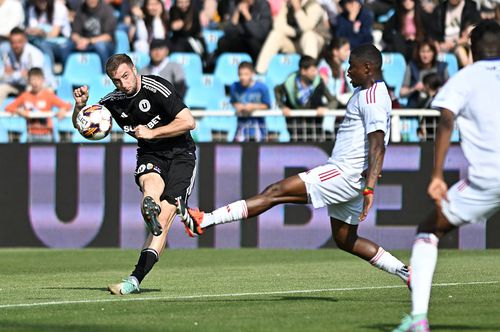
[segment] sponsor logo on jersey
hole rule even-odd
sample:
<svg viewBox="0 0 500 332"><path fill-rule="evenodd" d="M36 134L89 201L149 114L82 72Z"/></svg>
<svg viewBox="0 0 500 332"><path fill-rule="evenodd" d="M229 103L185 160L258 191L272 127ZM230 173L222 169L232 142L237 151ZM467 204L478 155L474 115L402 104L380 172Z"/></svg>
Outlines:
<svg viewBox="0 0 500 332"><path fill-rule="evenodd" d="M146 166L146 169L149 170L153 169L153 164L152 163L148 163Z"/></svg>
<svg viewBox="0 0 500 332"><path fill-rule="evenodd" d="M151 106L150 102L146 99L142 99L139 103L139 109L143 112L148 112L150 110Z"/></svg>
<svg viewBox="0 0 500 332"><path fill-rule="evenodd" d="M134 132L134 126L130 126L126 125L123 128L123 129L126 133L130 132Z"/></svg>
<svg viewBox="0 0 500 332"><path fill-rule="evenodd" d="M153 129L155 125L159 123L160 119L161 119L159 115L155 116L146 126L150 129Z"/></svg>

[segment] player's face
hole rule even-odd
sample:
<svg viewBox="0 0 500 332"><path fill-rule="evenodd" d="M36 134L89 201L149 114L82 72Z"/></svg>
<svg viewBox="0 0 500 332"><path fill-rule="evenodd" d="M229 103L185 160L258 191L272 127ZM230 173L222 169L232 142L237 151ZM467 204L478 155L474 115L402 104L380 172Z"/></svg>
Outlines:
<svg viewBox="0 0 500 332"><path fill-rule="evenodd" d="M250 69L246 68L241 68L238 72L239 80L242 86L247 87L250 85L253 77L253 73Z"/></svg>
<svg viewBox="0 0 500 332"><path fill-rule="evenodd" d="M349 61L349 65L347 77L351 78L351 83L353 87L357 87L362 85L366 74L366 69L364 65L359 59L353 58L351 57Z"/></svg>
<svg viewBox="0 0 500 332"><path fill-rule="evenodd" d="M110 77L116 87L119 91L123 92L128 95L132 95L136 93L138 89L138 82L139 82L136 71L135 67L131 67L127 64L123 62L117 69Z"/></svg>

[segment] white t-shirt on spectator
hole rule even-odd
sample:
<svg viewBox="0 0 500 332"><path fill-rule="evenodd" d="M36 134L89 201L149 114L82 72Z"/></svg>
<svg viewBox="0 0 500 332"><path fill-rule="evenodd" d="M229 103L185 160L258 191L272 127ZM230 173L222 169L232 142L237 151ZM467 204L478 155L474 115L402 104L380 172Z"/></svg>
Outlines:
<svg viewBox="0 0 500 332"><path fill-rule="evenodd" d="M461 140L461 147L469 163L468 176L470 182L484 189L500 187L500 141L499 137L500 123L500 58L491 60L478 61L461 70L447 82L437 95L432 103L432 108L447 109L455 114Z"/></svg>
<svg viewBox="0 0 500 332"><path fill-rule="evenodd" d="M12 29L16 27L23 27L25 18L24 10L20 1L16 0L6 0L0 7L0 16L1 20L0 29L0 36L7 37L9 36Z"/></svg>
<svg viewBox="0 0 500 332"><path fill-rule="evenodd" d="M63 37L69 38L71 33L71 28L70 23L68 17L69 13L67 8L64 3L56 0L54 3L54 12L52 25L48 20L46 13L44 13L39 17L37 17L34 6L29 7L29 18L28 27L36 27L44 29L45 32L48 32L52 30L52 26L57 26L61 27L61 33Z"/></svg>

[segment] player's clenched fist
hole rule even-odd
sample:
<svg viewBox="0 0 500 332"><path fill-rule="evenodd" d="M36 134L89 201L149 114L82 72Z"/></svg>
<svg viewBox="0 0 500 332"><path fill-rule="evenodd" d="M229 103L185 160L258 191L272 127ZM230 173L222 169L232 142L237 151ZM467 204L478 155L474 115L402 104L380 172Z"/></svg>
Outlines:
<svg viewBox="0 0 500 332"><path fill-rule="evenodd" d="M77 106L85 106L87 102L89 97L88 88L86 85L83 86L74 90L73 95Z"/></svg>
<svg viewBox="0 0 500 332"><path fill-rule="evenodd" d="M147 139L152 139L154 138L153 131L147 127L143 125L138 125L134 130L134 131L136 138Z"/></svg>

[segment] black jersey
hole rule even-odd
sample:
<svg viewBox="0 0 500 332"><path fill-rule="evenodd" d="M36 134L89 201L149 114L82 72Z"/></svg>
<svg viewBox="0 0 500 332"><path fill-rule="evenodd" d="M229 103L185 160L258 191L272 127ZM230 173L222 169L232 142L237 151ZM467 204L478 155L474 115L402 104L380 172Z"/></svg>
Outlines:
<svg viewBox="0 0 500 332"><path fill-rule="evenodd" d="M103 105L110 111L115 122L128 134L135 137L133 130L137 125L144 125L151 129L167 125L174 120L177 114L182 110L187 107L175 90L174 86L166 80L158 76L152 75L140 75L141 83L141 88L135 95L129 96L118 90L113 91L100 100L99 104ZM138 139L139 152L160 151L168 158L178 157L190 159L195 159L195 144L189 131L179 136L168 138L161 138L149 140Z"/></svg>

